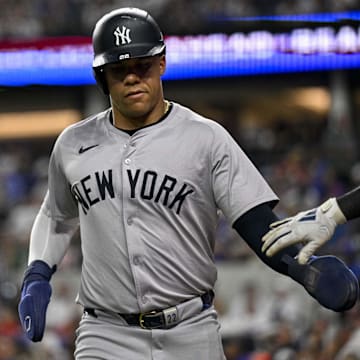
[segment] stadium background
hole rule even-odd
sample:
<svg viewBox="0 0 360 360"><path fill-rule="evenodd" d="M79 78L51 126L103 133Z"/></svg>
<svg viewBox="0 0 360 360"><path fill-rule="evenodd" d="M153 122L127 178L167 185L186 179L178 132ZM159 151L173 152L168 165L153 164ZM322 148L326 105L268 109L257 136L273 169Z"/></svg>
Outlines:
<svg viewBox="0 0 360 360"><path fill-rule="evenodd" d="M191 79L164 80L165 98L182 103L222 123L242 146L281 198L276 211L281 217L318 204L330 196L336 196L360 183L360 61L357 67L345 68L340 65L315 71L268 72L260 74L215 77L210 75L197 78L195 73ZM81 311L74 302L81 260L78 243L72 245L53 280L54 294L48 312L46 336L41 344L31 344L26 341L19 327L16 309L21 278L26 262L30 229L47 186L47 162L54 140L63 127L107 107L108 101L93 83L67 86L44 85L10 86L4 82L0 86L0 360L51 359L72 359L74 333ZM219 271L216 306L221 320L225 349L228 360L285 359L327 360L334 359L360 359L360 314L358 305L346 314L336 314L322 309L296 285L265 267L222 219L219 225L216 255ZM131 1L41 0L11 2L0 0L0 60L9 44L36 41L45 37L89 36L96 19L106 11L123 5L135 5L149 10L159 22L165 34L175 36L265 30L276 33L295 27L312 27L311 22L274 21L274 16L283 15L345 13L360 10L359 0L295 0L291 1L243 0L206 1L164 0ZM360 262L360 222L354 221L338 229L334 238L320 252L335 254L344 259L359 274ZM360 28L353 20L352 25L358 36L351 54L360 52ZM329 23L325 26L340 27L339 23ZM238 17L253 17L250 22Z"/></svg>

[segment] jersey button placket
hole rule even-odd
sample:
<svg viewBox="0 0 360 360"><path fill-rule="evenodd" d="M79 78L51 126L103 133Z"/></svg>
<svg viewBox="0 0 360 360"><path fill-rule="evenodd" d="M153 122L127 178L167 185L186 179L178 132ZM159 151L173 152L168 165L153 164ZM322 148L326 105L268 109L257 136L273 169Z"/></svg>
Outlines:
<svg viewBox="0 0 360 360"><path fill-rule="evenodd" d="M133 217L131 216L129 216L126 221L127 225L131 226L133 223ZM124 164L128 166L131 164L131 159L128 157L126 157L124 161ZM124 144L124 148L126 148L129 146L126 144Z"/></svg>
<svg viewBox="0 0 360 360"><path fill-rule="evenodd" d="M135 268L142 266L142 259L139 253L141 246L138 242L138 238L136 235L137 231L135 215L137 210L137 202L136 198L132 198L129 191L131 187L123 187L124 201L124 220L125 218L127 244L129 257L132 260L130 264L136 290L138 301L140 300L140 303L145 304L147 300L142 290L143 285L140 278L137 276L137 272ZM128 183L129 172L133 173L134 162L132 157L136 149L130 142L123 144L123 173L124 185Z"/></svg>

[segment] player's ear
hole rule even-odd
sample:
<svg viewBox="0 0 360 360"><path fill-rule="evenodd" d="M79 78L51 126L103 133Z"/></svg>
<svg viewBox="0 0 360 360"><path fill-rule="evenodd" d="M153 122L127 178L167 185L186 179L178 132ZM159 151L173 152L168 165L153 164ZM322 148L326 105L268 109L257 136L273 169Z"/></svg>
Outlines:
<svg viewBox="0 0 360 360"><path fill-rule="evenodd" d="M160 73L161 77L165 72L166 68L166 59L165 54L164 54L160 56Z"/></svg>

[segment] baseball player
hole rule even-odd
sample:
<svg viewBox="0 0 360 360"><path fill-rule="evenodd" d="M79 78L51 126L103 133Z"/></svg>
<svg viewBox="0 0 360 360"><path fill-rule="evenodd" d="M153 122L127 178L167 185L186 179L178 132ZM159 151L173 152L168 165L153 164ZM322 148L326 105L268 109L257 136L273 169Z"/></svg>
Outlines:
<svg viewBox="0 0 360 360"><path fill-rule="evenodd" d="M316 251L332 237L337 226L353 219L360 217L360 186L336 198L330 198L318 207L313 209L300 212L294 216L275 222L270 225L270 230L263 238L263 245L262 249L268 256L272 256L281 250L291 245L301 243L305 244L298 253L297 259L300 264L306 264Z"/></svg>
<svg viewBox="0 0 360 360"><path fill-rule="evenodd" d="M270 267L302 284L306 290L324 306L339 312L351 308L358 294L357 281L346 265L334 257L317 258L303 266L296 262L297 247L291 246L270 259L261 252L261 239L276 218L271 209L279 200L256 168L226 130L216 122L206 118L179 104L164 99L161 77L166 69L165 42L157 23L147 12L136 8L122 8L106 14L97 22L93 32L94 61L93 68L97 83L110 98L110 108L65 129L58 138L51 155L49 167L48 191L31 231L28 265L24 277L18 310L21 323L28 338L35 342L42 340L46 322L46 311L51 295L50 280L63 257L75 232L80 227L83 261L77 302L83 306L84 313L76 333L75 359L176 360L219 360L224 358L216 311L213 306L213 290L217 275L213 252L219 208L241 236Z"/></svg>

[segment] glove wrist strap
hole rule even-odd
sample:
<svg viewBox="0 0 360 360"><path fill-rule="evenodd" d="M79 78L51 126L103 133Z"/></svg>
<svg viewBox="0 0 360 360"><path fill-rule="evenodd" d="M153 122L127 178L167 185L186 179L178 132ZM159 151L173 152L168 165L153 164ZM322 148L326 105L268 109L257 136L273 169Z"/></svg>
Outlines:
<svg viewBox="0 0 360 360"><path fill-rule="evenodd" d="M24 275L24 282L26 281L39 280L45 280L50 281L51 278L53 274L56 270L56 265L54 265L51 269L47 263L41 260L36 260L32 262L31 262L27 268Z"/></svg>
<svg viewBox="0 0 360 360"><path fill-rule="evenodd" d="M336 198L331 198L326 201L320 206L320 210L328 217L333 219L336 223L337 224L342 224L346 222L347 221L336 200Z"/></svg>

